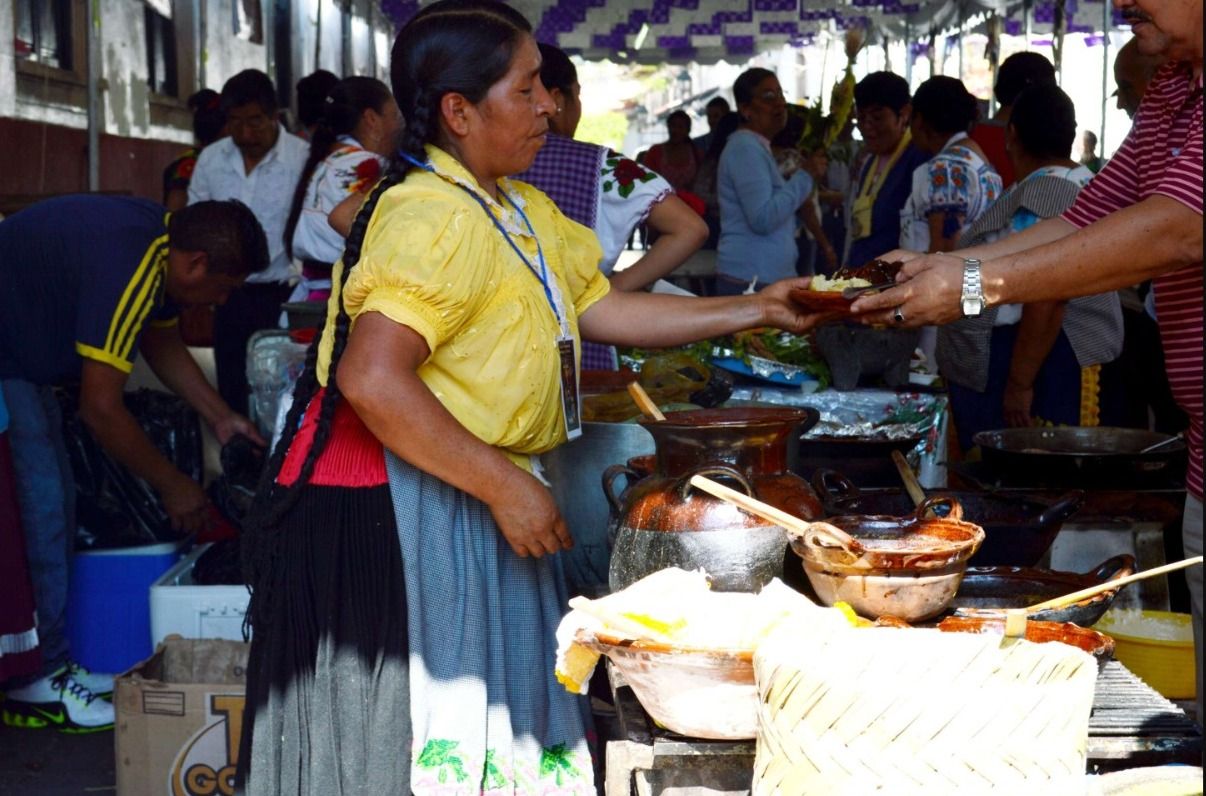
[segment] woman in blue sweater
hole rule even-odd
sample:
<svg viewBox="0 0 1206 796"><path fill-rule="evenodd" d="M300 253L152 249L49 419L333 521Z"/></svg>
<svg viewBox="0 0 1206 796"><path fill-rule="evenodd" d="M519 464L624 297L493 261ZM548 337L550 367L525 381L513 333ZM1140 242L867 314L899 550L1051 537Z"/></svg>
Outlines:
<svg viewBox="0 0 1206 796"><path fill-rule="evenodd" d="M729 139L720 158L717 181L721 223L721 233L718 246L717 292L720 296L742 293L756 276L758 286L768 285L780 279L795 275L797 211L813 189L815 178L801 169L785 175L781 173L771 152L770 141L787 123L787 104L777 77L770 70L755 68L742 73L734 83L734 97L742 118L742 125Z"/></svg>

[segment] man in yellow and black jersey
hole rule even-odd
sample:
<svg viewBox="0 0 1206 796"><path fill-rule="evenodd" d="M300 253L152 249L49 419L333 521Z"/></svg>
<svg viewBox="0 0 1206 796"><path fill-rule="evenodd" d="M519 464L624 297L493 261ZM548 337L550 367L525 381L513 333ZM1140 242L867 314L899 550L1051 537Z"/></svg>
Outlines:
<svg viewBox="0 0 1206 796"><path fill-rule="evenodd" d="M107 452L156 489L174 526L196 531L207 518L207 499L202 486L175 468L156 448L123 404L124 386L140 352L163 383L193 406L222 443L240 433L264 444L249 421L231 410L207 380L183 343L175 323L178 306L219 304L252 273L262 270L269 261L264 231L249 208L236 201L204 201L168 215L160 204L129 197L77 195L47 200L23 210L0 223L0 394L10 414L10 439L38 619L37 628L44 666L33 682L9 683L3 713L5 723L82 731L112 724L112 705L95 697L112 689L112 678L90 674L71 661L65 629L69 557L74 544L74 482L62 436L58 406L51 388L79 385L79 416Z"/></svg>

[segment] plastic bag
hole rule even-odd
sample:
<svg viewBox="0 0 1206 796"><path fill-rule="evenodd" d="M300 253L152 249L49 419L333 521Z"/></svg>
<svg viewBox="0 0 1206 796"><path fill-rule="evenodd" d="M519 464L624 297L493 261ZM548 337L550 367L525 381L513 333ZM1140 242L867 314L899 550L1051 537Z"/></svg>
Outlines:
<svg viewBox="0 0 1206 796"><path fill-rule="evenodd" d="M63 412L63 434L76 483L77 550L123 547L177 541L186 534L182 531L174 530L156 492L147 482L133 474L105 451L78 417L78 400L75 394L64 391L59 394ZM178 470L199 482L203 471L201 432L198 414L179 397L157 390L141 389L124 395L125 404L156 447Z"/></svg>

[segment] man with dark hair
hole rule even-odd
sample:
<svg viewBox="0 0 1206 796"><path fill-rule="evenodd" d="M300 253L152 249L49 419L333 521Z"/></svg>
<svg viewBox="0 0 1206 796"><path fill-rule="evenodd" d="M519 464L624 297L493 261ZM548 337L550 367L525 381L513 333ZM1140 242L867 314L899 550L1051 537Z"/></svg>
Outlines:
<svg viewBox="0 0 1206 796"><path fill-rule="evenodd" d="M293 272L283 237L292 197L310 151L307 142L287 132L277 119L276 97L272 82L263 72L248 69L230 78L222 88L221 103L226 115L228 136L202 150L188 188L189 204L213 199L237 199L251 208L267 236L270 263L264 271L250 276L245 286L231 294L230 301L216 309L214 319L214 352L219 392L226 403L242 414L247 412L246 347L251 336L256 330L277 327L281 305L290 295Z"/></svg>
<svg viewBox="0 0 1206 796"><path fill-rule="evenodd" d="M1082 152L1079 162L1087 168L1094 174L1099 172L1104 162L1103 158L1096 151L1098 143L1097 135L1090 130L1085 130L1082 135Z"/></svg>
<svg viewBox="0 0 1206 796"><path fill-rule="evenodd" d="M43 201L0 222L0 370L0 390L11 417L10 436L44 666L34 679L9 684L2 717L9 725L79 731L101 729L113 722L113 705L96 697L112 689L112 677L89 673L71 660L65 625L69 561L75 540L74 481L64 444L55 387L77 388L80 419L109 454L156 490L174 527L194 532L208 521L208 503L203 489L159 452L124 405L123 389L139 352L162 382L196 409L222 443L239 433L264 443L247 419L233 411L210 385L182 341L175 323L178 306L219 304L251 274L263 270L269 257L263 232L251 211L238 202L201 202L166 218L163 207L147 200L117 196L75 195Z"/></svg>
<svg viewBox="0 0 1206 796"><path fill-rule="evenodd" d="M864 143L864 151L868 153L851 184L846 211L847 242L843 264L860 265L898 246L900 234L900 213L911 193L913 169L928 160L928 156L912 144L909 126L912 108L908 84L903 78L890 72L882 71L868 74L855 87L855 121Z"/></svg>
<svg viewBox="0 0 1206 796"><path fill-rule="evenodd" d="M297 134L308 140L311 136L314 127L321 118L327 96L333 87L339 82L339 78L330 71L319 69L298 81L295 88L298 120L301 128Z"/></svg>
<svg viewBox="0 0 1206 796"><path fill-rule="evenodd" d="M717 95L710 100L705 107L706 120L708 125L709 132L694 139L694 143L700 152L707 153L710 147L713 134L721 118L731 111L728 101L722 96Z"/></svg>
<svg viewBox="0 0 1206 796"><path fill-rule="evenodd" d="M998 68L994 92L998 105L998 109L992 120L980 122L973 126L970 136L984 151L990 163L1001 177L1004 188L1011 187L1016 177L1005 147L1005 128L1009 121L1012 107L1020 93L1029 85L1057 85L1053 64L1038 52L1022 51L1009 56Z"/></svg>

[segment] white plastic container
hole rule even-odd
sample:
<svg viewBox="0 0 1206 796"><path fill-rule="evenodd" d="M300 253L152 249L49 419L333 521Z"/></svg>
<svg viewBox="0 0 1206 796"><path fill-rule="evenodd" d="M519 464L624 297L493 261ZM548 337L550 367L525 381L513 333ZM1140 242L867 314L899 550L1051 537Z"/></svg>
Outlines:
<svg viewBox="0 0 1206 796"><path fill-rule="evenodd" d="M244 585L196 585L192 576L194 564L211 545L200 545L152 584L150 591L151 625L152 644L157 645L169 634L177 634L187 639L222 639L243 641L242 626L249 599L249 592Z"/></svg>

